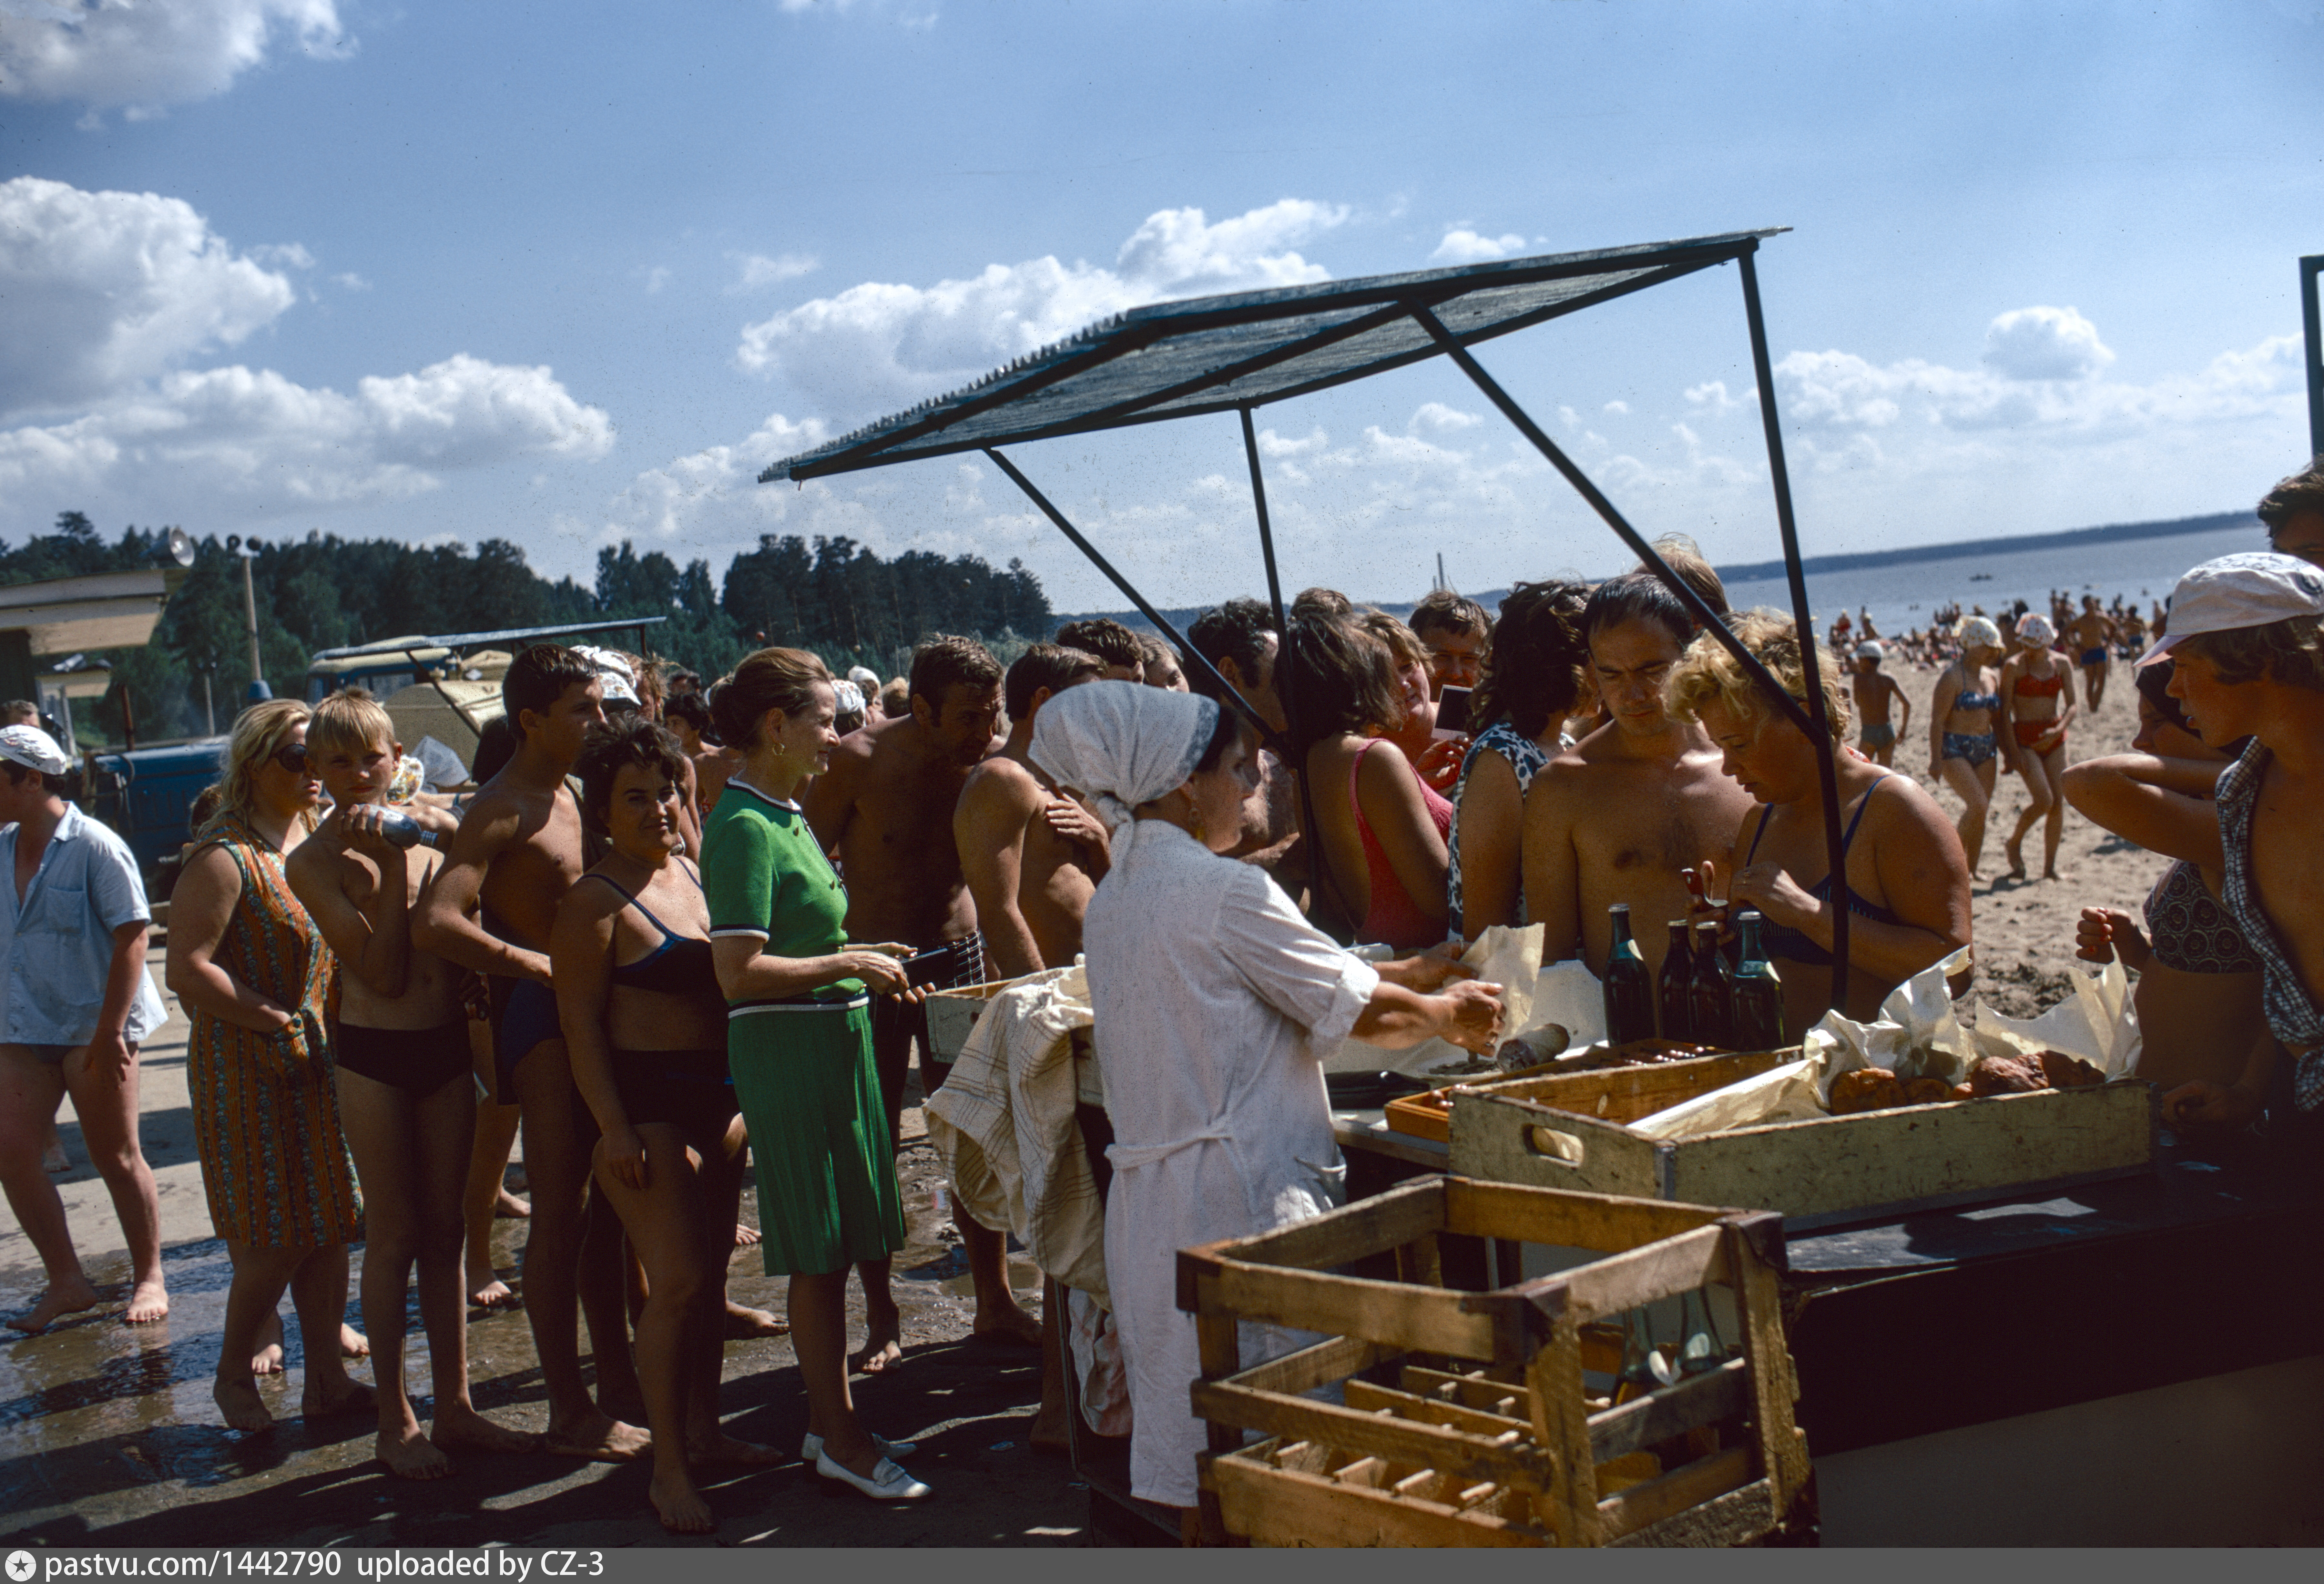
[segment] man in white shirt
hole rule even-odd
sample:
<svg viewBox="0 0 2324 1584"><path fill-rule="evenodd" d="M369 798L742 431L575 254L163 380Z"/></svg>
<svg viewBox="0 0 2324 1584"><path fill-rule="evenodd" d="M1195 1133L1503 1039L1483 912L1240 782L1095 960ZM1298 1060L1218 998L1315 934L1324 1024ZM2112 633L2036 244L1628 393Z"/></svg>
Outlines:
<svg viewBox="0 0 2324 1584"><path fill-rule="evenodd" d="M89 819L60 796L72 761L38 726L0 727L0 962L5 962L5 990L0 990L0 1185L43 1263L50 1285L33 1307L6 1322L23 1331L40 1331L62 1315L94 1308L103 1300L80 1266L58 1191L41 1166L42 1141L64 1094L70 1092L88 1151L111 1193L131 1257L134 1283L124 1316L133 1325L163 1319L169 1308L161 1260L157 1191L139 1143L137 1048L165 1020L165 1008L144 967L150 910L134 858L118 834Z"/></svg>

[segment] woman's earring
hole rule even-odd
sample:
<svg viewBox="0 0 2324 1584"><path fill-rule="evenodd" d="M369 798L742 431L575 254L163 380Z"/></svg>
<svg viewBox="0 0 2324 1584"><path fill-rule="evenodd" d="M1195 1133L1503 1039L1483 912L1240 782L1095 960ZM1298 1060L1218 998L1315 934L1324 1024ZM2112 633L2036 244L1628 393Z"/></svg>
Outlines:
<svg viewBox="0 0 2324 1584"><path fill-rule="evenodd" d="M1190 796L1188 799L1191 833L1198 843L1206 844L1207 839L1206 826L1199 803Z"/></svg>

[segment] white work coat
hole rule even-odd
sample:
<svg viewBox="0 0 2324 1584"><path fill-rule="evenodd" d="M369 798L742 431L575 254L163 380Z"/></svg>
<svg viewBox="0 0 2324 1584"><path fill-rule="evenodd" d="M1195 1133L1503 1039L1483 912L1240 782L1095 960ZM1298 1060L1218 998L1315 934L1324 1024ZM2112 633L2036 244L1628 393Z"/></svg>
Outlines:
<svg viewBox="0 0 2324 1584"><path fill-rule="evenodd" d="M1176 1307L1176 1254L1182 1248L1275 1229L1318 1215L1342 1201L1344 1166L1333 1137L1321 1060L1347 1036L1379 984L1378 972L1314 928L1261 870L1214 855L1175 825L1147 820L1117 836L1117 856L1088 907L1083 937L1094 1018L1093 1036L1115 1140L1105 1227L1106 1269L1133 1402L1132 1494L1184 1507L1196 1503L1196 1455L1207 1442L1188 1392L1200 1372L1194 1319ZM1283 1350L1282 1331L1244 1327L1245 1366Z"/></svg>

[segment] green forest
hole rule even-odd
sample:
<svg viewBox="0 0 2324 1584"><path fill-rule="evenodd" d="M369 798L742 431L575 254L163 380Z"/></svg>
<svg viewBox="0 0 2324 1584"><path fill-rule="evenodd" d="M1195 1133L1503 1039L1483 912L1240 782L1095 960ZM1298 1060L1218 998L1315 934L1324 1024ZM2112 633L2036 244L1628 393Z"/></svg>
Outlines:
<svg viewBox="0 0 2324 1584"><path fill-rule="evenodd" d="M311 530L306 537L247 541L264 674L278 696L300 694L312 652L406 635L456 633L616 617L666 616L649 640L653 654L715 678L756 648L774 643L813 649L836 668L861 663L889 677L905 670L912 644L936 631L979 636L1005 654L1049 630L1053 612L1037 577L1016 559L999 571L973 555L949 558L915 550L887 559L850 539L768 535L729 564L722 583L701 558L681 566L657 550L638 554L631 542L599 550L594 585L539 576L518 545L503 539L421 548L390 539L349 540ZM239 554L215 536L196 540L196 561L165 609L149 646L91 655L112 663L115 685L96 707L78 706L79 734L92 746L122 741L125 695L140 741L202 732L204 674L211 678L220 729L238 708L248 681L248 642ZM63 511L52 530L15 548L0 539L0 585L169 564L168 530L129 527L109 541L81 511Z"/></svg>

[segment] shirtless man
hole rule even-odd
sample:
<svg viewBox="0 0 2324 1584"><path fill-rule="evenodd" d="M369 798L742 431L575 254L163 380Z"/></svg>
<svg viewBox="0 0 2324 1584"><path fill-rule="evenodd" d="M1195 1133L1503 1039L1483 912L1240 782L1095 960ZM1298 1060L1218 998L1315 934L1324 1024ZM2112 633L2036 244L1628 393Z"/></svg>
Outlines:
<svg viewBox="0 0 2324 1584"><path fill-rule="evenodd" d="M411 947L410 911L441 863L437 852L420 844L400 850L383 835L387 794L402 751L386 712L363 689L346 689L315 706L306 744L334 805L333 813L286 862L287 880L341 964L339 1011L333 1036L338 1105L366 1210L361 1298L374 1358L379 1426L375 1451L391 1474L410 1479L438 1479L454 1472L447 1447L512 1452L539 1450L540 1438L507 1430L478 1414L468 1395L462 1274L463 1196L475 1120L468 1027L459 974L440 958ZM423 1436L404 1385L405 1292L416 1260L430 1359L435 1428ZM399 811L444 842L459 824L441 809L415 806Z"/></svg>
<svg viewBox="0 0 2324 1584"><path fill-rule="evenodd" d="M1094 618L1062 626L1054 643L1094 656L1104 668L1103 679L1144 682L1145 649L1138 635L1119 622L1104 618Z"/></svg>
<svg viewBox="0 0 2324 1584"><path fill-rule="evenodd" d="M495 1092L520 1104L525 1162L533 1206L524 1258L525 1308L549 1403L549 1450L608 1461L633 1461L649 1449L648 1433L611 1415L592 1401L580 1368L576 1305L586 1304L601 1393L622 1404L641 1401L628 1349L619 1236L583 1238L595 1128L573 1086L552 990L548 948L558 902L586 867L580 810L565 783L590 727L604 721L599 672L568 649L540 643L520 655L503 680L503 703L521 738L512 758L473 799L413 924L413 944L456 965L487 975L494 991Z"/></svg>
<svg viewBox="0 0 2324 1584"><path fill-rule="evenodd" d="M2081 612L2063 626L2063 631L2081 671L2084 683L2086 708L2095 714L2100 705L2111 664L2111 646L2119 640L2115 624L2103 613L2096 595L2083 595Z"/></svg>
<svg viewBox="0 0 2324 1584"><path fill-rule="evenodd" d="M703 735L713 724L706 701L698 694L678 694L664 702L664 723L677 737L695 772L696 818L706 820L740 760L724 748L709 743Z"/></svg>
<svg viewBox="0 0 2324 1584"><path fill-rule="evenodd" d="M1233 690L1275 732L1283 732L1287 720L1275 686L1275 668L1280 643L1270 608L1256 599L1236 598L1197 617L1185 631L1189 645L1210 662ZM1273 749L1262 746L1258 754L1259 786L1244 803L1242 840L1225 855L1263 868L1296 902L1306 885L1306 865L1300 849L1296 782ZM1190 690L1216 698L1216 681L1198 666L1186 672Z"/></svg>
<svg viewBox="0 0 2324 1584"><path fill-rule="evenodd" d="M976 909L964 880L951 818L969 774L995 750L1002 707L1001 668L973 640L938 635L917 649L909 676L908 711L840 740L828 766L803 792L801 806L819 842L838 857L848 889L847 931L851 941L903 943L923 952L944 952L930 989L982 982L984 973ZM1038 1346L1039 1324L1015 1303L1007 1281L1005 1236L958 1217L975 1294L975 1335ZM924 1094L940 1087L946 1067L930 1058L924 1007L899 998L879 998L872 1009L873 1050L892 1132L898 1134L911 1044L920 1044ZM900 1359L900 1317L889 1289L888 1259L858 1265L865 1291L869 1339L850 1367L876 1374Z"/></svg>
<svg viewBox="0 0 2324 1584"><path fill-rule="evenodd" d="M1851 680L1855 710L1859 724L1858 750L1886 768L1891 765L1900 727L1889 720L1894 704L1902 703L1904 716L1902 730L1909 731L1912 703L1898 683L1880 669L1886 653L1880 642L1868 640L1859 643L1854 654Z"/></svg>
<svg viewBox="0 0 2324 1584"><path fill-rule="evenodd" d="M1526 797L1523 845L1524 882L1529 916L1545 925L1544 963L1579 956L1593 972L1602 972L1610 943L1609 906L1628 903L1650 973L1658 974L1666 940L1660 921L1687 916L1690 900L1685 873L1709 858L1722 863L1752 797L1722 772L1722 754L1696 722L1674 720L1664 712L1662 686L1694 634L1690 612L1654 574L1630 573L1593 590L1582 618L1599 695L1612 719L1542 769Z"/></svg>
<svg viewBox="0 0 2324 1584"><path fill-rule="evenodd" d="M1416 604L1407 625L1426 650L1432 700L1440 700L1446 686L1474 689L1480 677L1491 640L1492 621L1479 603L1447 589L1434 590Z"/></svg>
<svg viewBox="0 0 2324 1584"><path fill-rule="evenodd" d="M2324 566L2324 456L2320 456L2302 470L2279 482L2258 504L2257 514L2268 530L2272 550Z"/></svg>
<svg viewBox="0 0 2324 1584"><path fill-rule="evenodd" d="M999 980L1071 964L1081 951L1083 916L1108 862L1107 831L1090 811L1059 789L1028 758L1036 715L1052 695L1100 677L1103 665L1093 655L1059 646L1035 645L1010 666L1003 686L1011 729L1002 749L971 772L955 808L953 833L984 939L989 974ZM1061 1340L1064 1297L1054 1282L1046 1282L1042 1323L1043 1376L1041 1402L1029 1439L1036 1447L1069 1450Z"/></svg>

